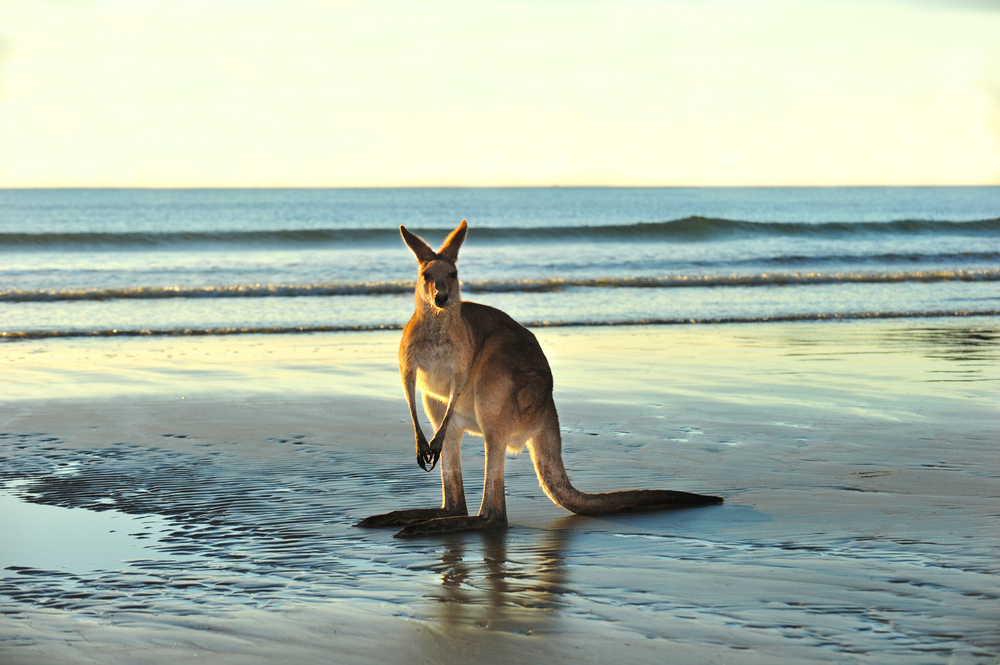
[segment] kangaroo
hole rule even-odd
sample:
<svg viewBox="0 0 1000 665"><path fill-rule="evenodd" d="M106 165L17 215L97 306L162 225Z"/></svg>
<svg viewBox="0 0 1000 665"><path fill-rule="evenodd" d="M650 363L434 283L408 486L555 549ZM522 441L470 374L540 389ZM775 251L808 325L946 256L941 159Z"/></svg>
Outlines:
<svg viewBox="0 0 1000 665"><path fill-rule="evenodd" d="M578 490L570 483L562 460L559 422L553 398L553 377L546 358L534 335L501 310L461 299L456 262L467 232L467 224L464 219L435 253L425 241L401 226L401 236L419 262L419 276L415 291L415 313L404 329L399 352L400 375L415 433L417 464L431 472L440 458L444 502L440 508L407 509L369 517L356 525L362 527L405 526L395 537L506 527L507 523L504 481L505 452L519 453L527 446L543 491L556 504L577 514L591 515L630 511L682 508L724 503L722 498L668 490L629 490L590 494ZM464 432L484 438L486 455L484 493L478 516L468 515L463 485L460 446ZM416 391L421 389L423 406L435 429L429 444L418 421Z"/></svg>

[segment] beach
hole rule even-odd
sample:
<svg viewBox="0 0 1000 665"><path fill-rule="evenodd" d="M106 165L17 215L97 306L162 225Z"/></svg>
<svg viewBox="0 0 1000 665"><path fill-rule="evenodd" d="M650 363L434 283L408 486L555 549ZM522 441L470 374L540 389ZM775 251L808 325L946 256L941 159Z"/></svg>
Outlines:
<svg viewBox="0 0 1000 665"><path fill-rule="evenodd" d="M6 2L0 12L0 373L0 665L351 664L1000 665L1000 39L1000 0L952 2L313 2ZM438 438L421 407L449 394ZM450 522L370 527L447 511ZM489 530L417 535L486 524ZM413 396L413 376L434 395Z"/></svg>
<svg viewBox="0 0 1000 665"><path fill-rule="evenodd" d="M507 459L508 529L401 541L389 530L351 527L369 514L439 504L441 478L416 466L407 411L396 373L397 331L23 340L0 345L5 399L0 407L3 544L0 548L0 663L349 662L718 662L996 663L1000 655L1000 517L998 329L995 316L850 321L535 328L553 370L568 474L585 491L656 487L723 496L724 506L600 517L577 517L552 504L540 489L527 453ZM463 452L467 497L473 511L481 499L482 441L467 435Z"/></svg>

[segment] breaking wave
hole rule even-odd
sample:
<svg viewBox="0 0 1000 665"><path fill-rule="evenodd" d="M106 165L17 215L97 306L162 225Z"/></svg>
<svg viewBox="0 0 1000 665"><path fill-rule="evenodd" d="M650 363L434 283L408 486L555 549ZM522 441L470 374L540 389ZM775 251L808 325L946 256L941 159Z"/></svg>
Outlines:
<svg viewBox="0 0 1000 665"><path fill-rule="evenodd" d="M821 312L740 317L673 318L658 318L603 321L539 321L525 322L525 326L531 328L664 325L687 325L832 321L868 319L905 319L914 318L991 317L1000 316L1000 309L981 310L887 311L828 313ZM382 330L399 330L403 328L402 324L381 325L246 327L152 329L56 330L0 332L0 340L14 341L59 338L157 337L242 335L249 334L283 334L339 332L364 332Z"/></svg>
<svg viewBox="0 0 1000 665"><path fill-rule="evenodd" d="M792 272L752 274L601 278L467 281L462 283L464 293L555 292L572 288L651 288L787 286L850 283L879 283L975 281L1000 281L1000 269L978 270L936 270L901 272L854 272L850 273ZM14 290L0 291L0 302L103 301L133 299L301 297L318 296L370 296L408 294L413 291L413 281L388 281L369 283L285 285L249 285L186 287L137 287L102 289L56 290Z"/></svg>
<svg viewBox="0 0 1000 665"><path fill-rule="evenodd" d="M885 222L759 222L708 218L695 216L671 221L643 222L625 225L518 227L503 228L477 227L473 232L478 241L519 242L552 240L567 241L699 241L730 238L792 236L846 238L867 234L1000 236L1000 219L973 221L936 221L904 220ZM0 249L81 250L90 248L123 249L230 246L286 246L376 244L399 243L399 237L395 226L377 229L337 228L262 230L147 232L78 232L0 233ZM418 235L438 236L449 232L445 229L413 228Z"/></svg>

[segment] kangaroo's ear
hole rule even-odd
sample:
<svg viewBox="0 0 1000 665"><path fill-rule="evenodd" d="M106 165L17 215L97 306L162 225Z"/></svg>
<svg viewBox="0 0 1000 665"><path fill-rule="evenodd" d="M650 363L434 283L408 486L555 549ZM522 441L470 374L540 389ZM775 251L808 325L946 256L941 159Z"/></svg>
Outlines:
<svg viewBox="0 0 1000 665"><path fill-rule="evenodd" d="M427 263L435 260L437 256L431 248L423 239L408 231L405 226L400 225L400 232L404 241L420 263Z"/></svg>
<svg viewBox="0 0 1000 665"><path fill-rule="evenodd" d="M457 263L458 253L465 239L467 231L467 225L466 220L462 220L461 224L447 237L439 250L438 254L443 258L455 263Z"/></svg>

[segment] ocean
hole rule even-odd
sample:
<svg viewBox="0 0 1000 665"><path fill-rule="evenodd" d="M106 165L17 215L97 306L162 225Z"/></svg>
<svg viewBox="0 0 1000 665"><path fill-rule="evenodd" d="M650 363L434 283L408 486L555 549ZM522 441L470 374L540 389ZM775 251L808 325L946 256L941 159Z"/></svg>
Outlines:
<svg viewBox="0 0 1000 665"><path fill-rule="evenodd" d="M227 334L400 328L410 317L416 264L397 233L401 223L436 246L464 218L471 226L459 263L464 298L499 307L529 326L678 324L855 318L1000 316L1000 187L847 187L843 188L432 188L384 189L116 189L0 190L0 336L8 340L81 336Z"/></svg>

